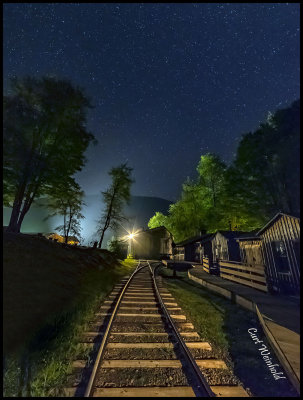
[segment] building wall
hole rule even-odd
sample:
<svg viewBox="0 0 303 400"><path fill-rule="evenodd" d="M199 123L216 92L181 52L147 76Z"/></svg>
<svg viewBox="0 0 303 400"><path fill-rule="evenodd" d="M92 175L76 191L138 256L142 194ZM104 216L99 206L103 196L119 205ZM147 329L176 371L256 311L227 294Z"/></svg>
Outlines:
<svg viewBox="0 0 303 400"><path fill-rule="evenodd" d="M164 255L172 255L172 238L170 233L166 230L159 229L159 230L142 231L134 238L133 243L133 253L135 258L159 259Z"/></svg>
<svg viewBox="0 0 303 400"><path fill-rule="evenodd" d="M189 243L184 246L185 248L185 261L190 261L195 262L196 260L196 247L197 247L196 243Z"/></svg>
<svg viewBox="0 0 303 400"><path fill-rule="evenodd" d="M235 261L239 262L241 261L239 244L235 239L231 238L228 241L228 245L229 259Z"/></svg>
<svg viewBox="0 0 303 400"><path fill-rule="evenodd" d="M209 262L209 266L212 266L213 259L213 255L212 242L213 241L209 240L205 242L202 242L201 246L201 248L202 246L200 255L201 253L200 259L201 257L201 263L203 259L203 256L208 258Z"/></svg>
<svg viewBox="0 0 303 400"><path fill-rule="evenodd" d="M184 246L177 246L179 247L175 247L173 253L174 254L173 259L177 261L184 261L185 259L185 250Z"/></svg>
<svg viewBox="0 0 303 400"><path fill-rule="evenodd" d="M228 242L226 238L219 232L218 231L212 240L212 247L213 259L216 260L216 259L229 260L230 258L229 253Z"/></svg>
<svg viewBox="0 0 303 400"><path fill-rule="evenodd" d="M298 293L300 290L300 252L299 248L300 240L300 228L299 219L289 216L283 215L278 219L267 229L261 234L262 239L262 252L265 263L265 269L269 288L273 291L284 293Z"/></svg>
<svg viewBox="0 0 303 400"><path fill-rule="evenodd" d="M240 240L239 243L241 262L248 265L253 266L258 265L258 266L266 264L265 263L262 255L261 244L261 240Z"/></svg>

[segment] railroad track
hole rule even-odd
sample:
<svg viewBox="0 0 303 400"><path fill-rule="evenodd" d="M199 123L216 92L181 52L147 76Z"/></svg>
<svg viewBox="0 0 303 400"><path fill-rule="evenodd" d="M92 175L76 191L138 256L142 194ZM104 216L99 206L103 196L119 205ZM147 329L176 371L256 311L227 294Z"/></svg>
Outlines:
<svg viewBox="0 0 303 400"><path fill-rule="evenodd" d="M247 392L240 385L224 361L213 357L211 345L201 340L193 325L188 321L172 295L163 287L161 277L156 277L155 271L160 262L154 263L142 259L133 274L115 287L96 315L97 320L92 323L90 331L84 334L83 342L96 350L93 364L81 359L74 362L74 368L80 370L77 385L64 389L67 396L95 397L161 397L248 397Z"/></svg>

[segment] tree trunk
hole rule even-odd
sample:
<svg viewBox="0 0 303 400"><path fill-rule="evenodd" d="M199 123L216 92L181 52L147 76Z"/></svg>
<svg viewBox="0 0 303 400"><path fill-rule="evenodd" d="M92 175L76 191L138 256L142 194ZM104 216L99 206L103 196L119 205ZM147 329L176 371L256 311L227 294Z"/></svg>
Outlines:
<svg viewBox="0 0 303 400"><path fill-rule="evenodd" d="M34 189L31 194L31 189L29 188L25 198L25 201L22 208L21 212L19 216L18 223L17 221L18 232L20 232L21 226L24 218L26 214L29 210L32 204L37 192L39 186L39 182L38 184L36 184Z"/></svg>
<svg viewBox="0 0 303 400"><path fill-rule="evenodd" d="M17 192L15 196L14 202L9 224L7 229L8 230L6 231L19 233L20 231L20 226L18 226L18 223L20 212L22 205L22 201L24 196L25 188L25 183L21 185L21 186L17 191Z"/></svg>
<svg viewBox="0 0 303 400"><path fill-rule="evenodd" d="M71 206L69 206L69 221L66 234L65 242L67 245L68 241L68 238L70 230L72 218Z"/></svg>
<svg viewBox="0 0 303 400"><path fill-rule="evenodd" d="M103 228L100 240L98 246L98 248L101 248L102 242L104 237L105 231L107 229Z"/></svg>
<svg viewBox="0 0 303 400"><path fill-rule="evenodd" d="M15 199L13 206L9 224L7 228L7 231L10 232L15 232L17 233L21 230L19 229L18 231L18 219L22 203L22 200L18 199Z"/></svg>
<svg viewBox="0 0 303 400"><path fill-rule="evenodd" d="M113 192L113 193L110 204L106 219L106 221L104 227L102 231L101 237L98 246L98 248L102 248L101 247L105 232L109 226L110 222L111 215L112 211L113 203L115 197L116 191L116 187Z"/></svg>

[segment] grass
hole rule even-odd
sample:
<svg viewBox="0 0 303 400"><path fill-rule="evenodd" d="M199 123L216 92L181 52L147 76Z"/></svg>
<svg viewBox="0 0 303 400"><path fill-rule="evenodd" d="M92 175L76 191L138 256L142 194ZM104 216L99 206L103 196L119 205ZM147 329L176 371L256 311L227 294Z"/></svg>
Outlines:
<svg viewBox="0 0 303 400"><path fill-rule="evenodd" d="M136 263L130 260L119 262L108 252L91 249L85 250L61 247L61 245L25 235L4 235L4 397L48 397L62 394L61 387L67 376L71 371L71 364L75 356L79 351L79 338L105 296L111 291L115 283L132 271ZM83 357L88 357L88 350L83 350Z"/></svg>
<svg viewBox="0 0 303 400"><path fill-rule="evenodd" d="M233 368L235 375L239 378L243 385L253 396L276 397L297 397L297 394L286 378L275 381L254 343L247 332L249 328L257 328L259 338L271 349L255 314L217 295L213 294L188 278L187 273L178 271L178 278L173 278L171 270L162 268L160 272L168 288L198 332L203 340L207 341L211 344L216 355L224 360ZM280 364L275 356L274 351L270 349L273 364ZM278 371L283 371L281 366Z"/></svg>

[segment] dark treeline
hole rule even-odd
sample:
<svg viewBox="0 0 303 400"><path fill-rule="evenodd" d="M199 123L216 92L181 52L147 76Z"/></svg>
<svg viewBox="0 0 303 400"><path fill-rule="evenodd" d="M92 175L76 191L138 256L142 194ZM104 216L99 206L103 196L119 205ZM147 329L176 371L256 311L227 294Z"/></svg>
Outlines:
<svg viewBox="0 0 303 400"><path fill-rule="evenodd" d="M294 215L299 215L299 180L300 172L299 168L300 120L300 100L296 100L289 108L279 110L269 115L266 122L261 124L257 130L243 135L237 149L236 157L230 166L226 166L217 155L208 153L202 156L197 167L198 176L195 181L188 180L183 184L181 198L175 203L171 205L168 216L157 213L149 220L149 228L164 225L172 232L177 242L199 234L202 231L213 232L220 229L229 230L252 230L260 227L276 213L280 211Z"/></svg>

